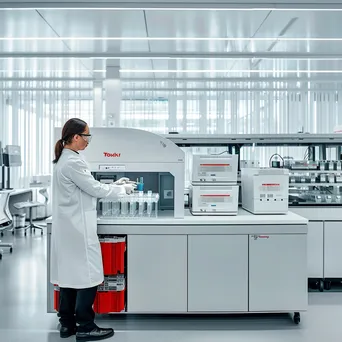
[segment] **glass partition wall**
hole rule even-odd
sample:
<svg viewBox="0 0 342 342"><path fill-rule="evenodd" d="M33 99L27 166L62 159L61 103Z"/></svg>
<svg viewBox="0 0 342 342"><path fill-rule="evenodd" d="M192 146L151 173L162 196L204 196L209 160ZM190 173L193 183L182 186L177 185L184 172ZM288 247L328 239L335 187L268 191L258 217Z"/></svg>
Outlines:
<svg viewBox="0 0 342 342"><path fill-rule="evenodd" d="M224 88L222 85L206 89L188 90L176 84L174 89L166 89L163 82L154 81L146 82L138 88L139 82L133 87L131 82L123 82L120 121L120 126L143 129L160 134L175 132L187 134L257 134L296 133L300 131L314 133L331 133L337 125L342 124L342 89L330 90L319 89L307 91L280 89L276 90L240 89L230 90L228 83ZM23 167L13 170L13 180L18 183L13 186L20 187L27 186L33 175L51 173L54 140L53 135L53 127L60 126L71 117L80 117L93 126L94 122L94 102L93 82L55 82L40 84L36 82L17 82L17 84L8 84L0 90L0 139L3 144L19 144L22 149ZM290 149L282 148L249 148L242 151L241 159L258 159L262 165L267 166L270 155L277 153L287 156ZM193 153L221 153L225 148L205 148L187 149L187 166ZM105 101L103 96L102 124L106 127ZM295 149L296 159L304 158L305 150Z"/></svg>

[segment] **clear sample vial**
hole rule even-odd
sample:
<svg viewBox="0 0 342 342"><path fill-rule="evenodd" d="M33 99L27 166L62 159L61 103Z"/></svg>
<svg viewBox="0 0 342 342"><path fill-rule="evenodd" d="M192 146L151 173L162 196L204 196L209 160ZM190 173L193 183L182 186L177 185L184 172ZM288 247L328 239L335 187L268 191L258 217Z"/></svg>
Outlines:
<svg viewBox="0 0 342 342"><path fill-rule="evenodd" d="M118 217L120 214L120 202L116 201L113 201L112 204L112 216L114 217Z"/></svg>
<svg viewBox="0 0 342 342"><path fill-rule="evenodd" d="M153 197L154 205L154 215L156 219L158 216L158 206L159 198L159 194L155 194L154 199Z"/></svg>
<svg viewBox="0 0 342 342"><path fill-rule="evenodd" d="M121 198L120 203L121 201L121 217L128 217L128 202L126 197L122 197L124 198Z"/></svg>
<svg viewBox="0 0 342 342"><path fill-rule="evenodd" d="M146 200L147 204L147 216L150 217L151 217L152 211L152 191L148 191Z"/></svg>
<svg viewBox="0 0 342 342"><path fill-rule="evenodd" d="M138 196L138 213L139 217L143 217L144 211L144 203L143 192L141 191L139 191Z"/></svg>
<svg viewBox="0 0 342 342"><path fill-rule="evenodd" d="M129 215L130 217L134 217L136 213L136 197L134 195L130 195L129 210Z"/></svg>
<svg viewBox="0 0 342 342"><path fill-rule="evenodd" d="M112 209L111 202L108 200L103 200L102 205L102 216L104 217L108 217L112 216Z"/></svg>

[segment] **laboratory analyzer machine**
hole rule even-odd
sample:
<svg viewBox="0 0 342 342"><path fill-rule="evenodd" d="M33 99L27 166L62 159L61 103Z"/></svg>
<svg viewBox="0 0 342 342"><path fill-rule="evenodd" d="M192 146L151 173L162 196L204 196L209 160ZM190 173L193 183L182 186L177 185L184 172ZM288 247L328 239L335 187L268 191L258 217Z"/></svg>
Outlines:
<svg viewBox="0 0 342 342"><path fill-rule="evenodd" d="M289 176L289 171L286 169L264 168L245 168L241 170L242 196L242 207L246 210L254 214L286 214L288 211L288 198Z"/></svg>
<svg viewBox="0 0 342 342"><path fill-rule="evenodd" d="M189 197L190 199L190 210L193 215L237 215L238 207L238 201L239 187L238 185L226 186L195 185L190 187Z"/></svg>
<svg viewBox="0 0 342 342"><path fill-rule="evenodd" d="M214 183L222 183L237 184L237 177L238 155L193 155L193 164L192 183L207 183L205 182Z"/></svg>

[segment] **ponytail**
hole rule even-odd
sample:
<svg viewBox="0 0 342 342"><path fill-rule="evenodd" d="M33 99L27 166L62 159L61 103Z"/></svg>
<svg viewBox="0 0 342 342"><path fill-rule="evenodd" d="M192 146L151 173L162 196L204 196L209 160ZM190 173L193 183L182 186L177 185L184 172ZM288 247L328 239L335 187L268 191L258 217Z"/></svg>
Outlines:
<svg viewBox="0 0 342 342"><path fill-rule="evenodd" d="M80 119L76 118L72 118L67 121L64 126L62 130L61 135L62 139L58 140L55 146L55 158L53 161L54 164L56 164L60 158L65 144L67 145L72 143L72 140L74 136L78 134L78 135L83 133L87 126L86 122Z"/></svg>
<svg viewBox="0 0 342 342"><path fill-rule="evenodd" d="M55 145L55 159L53 161L54 164L56 164L60 158L63 150L64 148L63 140L61 138L60 141L59 139Z"/></svg>

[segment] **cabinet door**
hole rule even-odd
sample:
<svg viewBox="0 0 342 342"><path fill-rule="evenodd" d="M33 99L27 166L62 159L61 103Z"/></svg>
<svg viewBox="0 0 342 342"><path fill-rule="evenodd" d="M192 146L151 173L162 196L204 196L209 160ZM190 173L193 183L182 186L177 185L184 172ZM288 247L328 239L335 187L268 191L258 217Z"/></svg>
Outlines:
<svg viewBox="0 0 342 342"><path fill-rule="evenodd" d="M279 312L284 311L288 312L306 310L308 297L307 292L307 234L300 234L286 235L282 235L250 236L249 243L249 311L256 312L264 311L268 312L275 311Z"/></svg>
<svg viewBox="0 0 342 342"><path fill-rule="evenodd" d="M324 225L324 278L342 278L342 222L325 222Z"/></svg>
<svg viewBox="0 0 342 342"><path fill-rule="evenodd" d="M129 235L127 247L128 254L127 277L127 298L128 304L127 308L128 312L152 312L156 313L161 312L187 312L187 236L169 235Z"/></svg>
<svg viewBox="0 0 342 342"><path fill-rule="evenodd" d="M323 261L324 257L323 252L324 241L323 236L324 231L323 226L323 222L309 222L308 227L307 245L308 253L308 278L324 278L323 271Z"/></svg>
<svg viewBox="0 0 342 342"><path fill-rule="evenodd" d="M248 236L218 235L207 236L197 235L188 236L188 312L195 312L211 311L222 312L231 312L248 311Z"/></svg>

